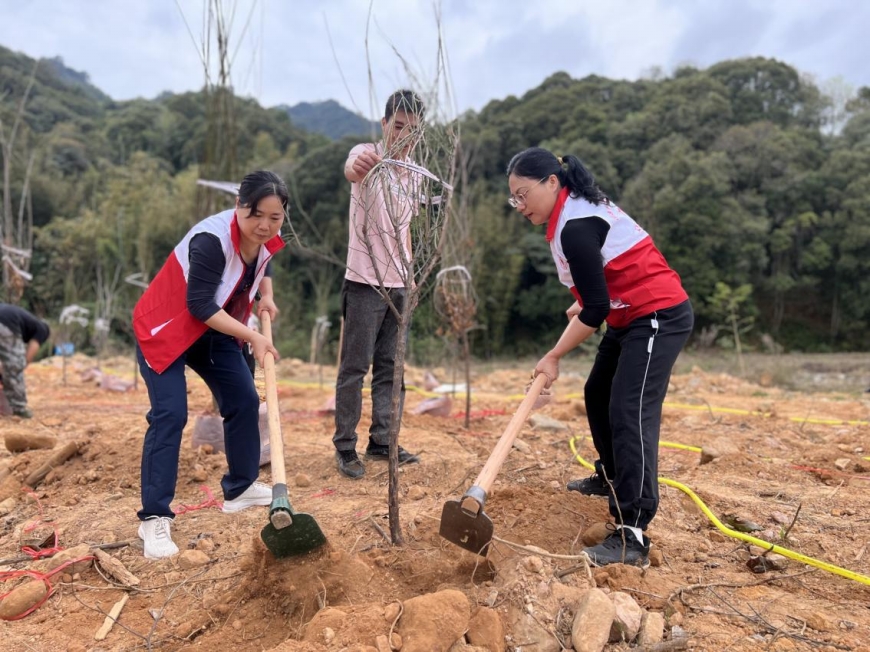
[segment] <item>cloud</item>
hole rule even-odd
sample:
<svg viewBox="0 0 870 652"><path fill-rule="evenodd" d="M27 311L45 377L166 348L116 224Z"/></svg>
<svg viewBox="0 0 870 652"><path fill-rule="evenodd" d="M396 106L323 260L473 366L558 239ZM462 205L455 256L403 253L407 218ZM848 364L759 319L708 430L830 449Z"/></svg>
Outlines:
<svg viewBox="0 0 870 652"><path fill-rule="evenodd" d="M854 86L870 85L870 41L861 33L870 20L870 3L834 0L824 3L807 0L612 0L605 3L573 0L537 0L531 3L514 0L443 0L443 24L457 109L480 108L492 99L523 94L560 69L578 78L589 74L632 79L656 65L668 71L685 62L705 67L728 57L763 56L778 58L822 80L839 75ZM433 4L426 0L374 0L370 19L368 0L326 0L314 3L279 0L237 0L233 24L233 81L237 92L255 97L267 106L332 99L376 117L386 95L415 77L430 81L435 77L438 39ZM155 1L127 0L36 0L24 1L1 0L0 44L35 57L62 56L69 67L89 73L93 83L114 98L153 97L165 90L180 92L201 87L205 79L195 42L202 42L202 0ZM370 99L366 36L375 92Z"/></svg>

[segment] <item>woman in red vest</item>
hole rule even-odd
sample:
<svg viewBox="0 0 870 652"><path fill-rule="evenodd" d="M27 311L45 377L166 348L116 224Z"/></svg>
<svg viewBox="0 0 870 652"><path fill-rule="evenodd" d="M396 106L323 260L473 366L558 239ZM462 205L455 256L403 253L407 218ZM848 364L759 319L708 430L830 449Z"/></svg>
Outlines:
<svg viewBox="0 0 870 652"><path fill-rule="evenodd" d="M255 358L262 363L265 353L279 354L266 337L246 326L254 301L258 298L258 313L277 314L271 279L266 275L267 263L285 245L279 233L287 210L288 192L282 179L270 171L257 171L245 177L240 186L235 208L210 216L193 227L176 246L135 307L133 317L139 365L151 402L141 464L141 499L139 535L143 540L145 557L152 559L167 557L179 552L171 537L170 527L174 514L169 507L175 493L181 437L188 418L185 366L189 367L202 377L215 397L223 420L228 470L222 480L223 512L234 512L256 505L269 505L272 497L271 487L258 482L260 447L258 424L259 397L241 348L244 341L251 344Z"/></svg>
<svg viewBox="0 0 870 652"><path fill-rule="evenodd" d="M643 534L658 507L657 458L662 406L673 366L693 327L693 311L677 274L668 265L648 234L599 189L592 175L574 155L558 158L546 149L530 148L515 155L508 165L510 204L535 225L544 225L560 281L569 288L577 301L568 310L569 325L555 346L537 363L534 374L546 373L549 385L559 377L559 359L594 334L605 321L607 327L585 386L585 401L591 434L598 456L593 477L569 483L568 488L587 495L609 496L615 528L604 542L585 550L594 564L624 563L648 566L649 539Z"/></svg>

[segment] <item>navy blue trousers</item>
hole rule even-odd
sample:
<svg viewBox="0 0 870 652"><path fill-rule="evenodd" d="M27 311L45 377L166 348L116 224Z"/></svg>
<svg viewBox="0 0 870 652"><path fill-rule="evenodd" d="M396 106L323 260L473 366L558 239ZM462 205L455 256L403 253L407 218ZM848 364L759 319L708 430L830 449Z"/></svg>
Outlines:
<svg viewBox="0 0 870 652"><path fill-rule="evenodd" d="M147 365L141 352L137 347L139 367L148 390L151 406L146 418L149 425L144 440L141 468L141 491L142 509L137 513L140 519L156 516L175 517L170 508L175 493L182 433L188 419L187 388L185 377L185 365L189 367L203 379L213 394L224 422L224 437L228 471L223 477L221 483L225 500L235 499L258 478L260 449L258 421L259 398L249 369L235 338L210 329L160 375Z"/></svg>

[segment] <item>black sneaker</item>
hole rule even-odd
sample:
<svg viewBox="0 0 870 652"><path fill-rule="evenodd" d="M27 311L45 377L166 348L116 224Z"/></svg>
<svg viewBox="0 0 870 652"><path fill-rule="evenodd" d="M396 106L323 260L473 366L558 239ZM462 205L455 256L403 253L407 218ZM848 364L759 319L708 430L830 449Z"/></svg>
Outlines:
<svg viewBox="0 0 870 652"><path fill-rule="evenodd" d="M389 461L389 446L381 446L370 442L367 447L365 455L365 460L380 461ZM399 446L398 449L398 459L399 465L419 463L419 456L411 453Z"/></svg>
<svg viewBox="0 0 870 652"><path fill-rule="evenodd" d="M616 563L620 563L647 568L650 564L648 556L650 545L649 537L643 536L644 541L643 545L638 542L634 534L627 530L623 532L620 528L616 528L603 542L595 546L586 548L582 551L587 555L591 563L596 566L603 566Z"/></svg>
<svg viewBox="0 0 870 652"><path fill-rule="evenodd" d="M598 473L594 473L589 477L584 479L574 480L567 484L567 489L571 491L576 491L584 495L595 496L604 496L606 497L610 495L610 487L601 477Z"/></svg>
<svg viewBox="0 0 870 652"><path fill-rule="evenodd" d="M335 455L339 472L350 479L357 479L361 477L365 474L365 468L358 456L356 450L348 450L346 451L336 450Z"/></svg>

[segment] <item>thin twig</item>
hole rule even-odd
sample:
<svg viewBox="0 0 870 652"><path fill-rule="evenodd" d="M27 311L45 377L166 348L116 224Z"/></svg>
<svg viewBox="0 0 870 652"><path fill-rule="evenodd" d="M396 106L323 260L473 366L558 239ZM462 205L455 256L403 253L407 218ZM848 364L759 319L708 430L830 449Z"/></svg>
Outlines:
<svg viewBox="0 0 870 652"><path fill-rule="evenodd" d="M391 648L393 648L392 634L397 623L403 614L404 608L402 602L399 602L399 612L393 621L390 628L388 635L388 641Z"/></svg>
<svg viewBox="0 0 870 652"><path fill-rule="evenodd" d="M389 537L381 526L375 521L373 516L370 516L369 519L372 525L375 529L384 539L389 545L393 545Z"/></svg>
<svg viewBox="0 0 870 652"><path fill-rule="evenodd" d="M190 578L186 579L173 588L160 608L154 618L154 622L146 638L146 646L149 652L152 650L152 644L151 639L159 622L162 618L166 607L176 593L184 584L197 578L209 570L207 566L198 573Z"/></svg>
<svg viewBox="0 0 870 652"><path fill-rule="evenodd" d="M789 533L795 524L802 507L802 503L799 503L798 507L790 524L783 533L782 538L785 541L787 541Z"/></svg>
<svg viewBox="0 0 870 652"><path fill-rule="evenodd" d="M577 555L566 555L554 554L536 547L528 547L506 540L494 535L492 539L515 549L533 554L550 558L571 561L578 561L584 559L588 560L588 556L584 553Z"/></svg>

